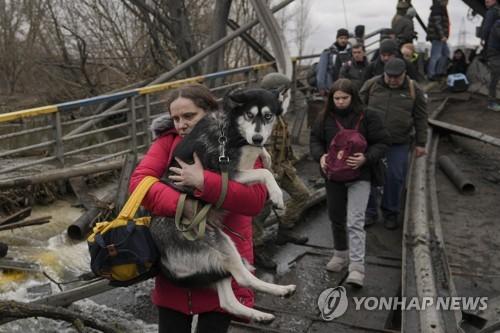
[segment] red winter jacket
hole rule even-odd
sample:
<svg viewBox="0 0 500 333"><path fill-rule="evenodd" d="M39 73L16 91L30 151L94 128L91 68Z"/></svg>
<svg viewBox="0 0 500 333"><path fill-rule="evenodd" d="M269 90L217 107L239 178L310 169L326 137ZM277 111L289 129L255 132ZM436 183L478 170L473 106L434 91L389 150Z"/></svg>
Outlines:
<svg viewBox="0 0 500 333"><path fill-rule="evenodd" d="M267 197L267 191L264 185L258 184L248 186L229 180L227 194L222 208L229 212L223 222L232 230L239 234L240 238L228 232L228 234L235 244L238 251L249 263L253 264L252 216L256 216L262 209ZM172 309L187 314L192 314L215 311L223 311L220 307L217 293L214 289L202 288L181 288L174 285L160 274L156 278L152 299L155 305ZM170 130L154 141L148 152L132 174L128 191L132 192L143 178L148 175L161 178L170 162L172 152L181 139L174 130ZM162 183L156 183L149 191L141 204L156 216L174 216L179 195L177 191ZM197 193L200 199L209 203L217 203L221 189L221 176L217 173L205 169L204 174L204 191ZM233 279L232 284L237 299L246 306L253 307L254 303L254 295L251 289L240 287ZM255 164L255 168L264 168L259 159Z"/></svg>

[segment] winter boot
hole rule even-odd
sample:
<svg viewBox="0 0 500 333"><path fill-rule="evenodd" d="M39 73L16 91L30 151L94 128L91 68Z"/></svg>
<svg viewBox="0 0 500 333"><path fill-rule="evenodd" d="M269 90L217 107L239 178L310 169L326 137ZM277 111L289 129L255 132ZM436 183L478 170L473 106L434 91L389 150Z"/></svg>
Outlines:
<svg viewBox="0 0 500 333"><path fill-rule="evenodd" d="M339 272L341 271L348 266L349 251L347 250L343 251L339 251L335 250L333 256L327 264L326 267L327 270L333 272Z"/></svg>

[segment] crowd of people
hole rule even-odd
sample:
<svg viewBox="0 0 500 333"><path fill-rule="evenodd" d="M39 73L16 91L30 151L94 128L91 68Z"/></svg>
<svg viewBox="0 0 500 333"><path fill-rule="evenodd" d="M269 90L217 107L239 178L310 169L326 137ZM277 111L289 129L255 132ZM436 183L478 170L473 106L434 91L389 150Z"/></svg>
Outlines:
<svg viewBox="0 0 500 333"><path fill-rule="evenodd" d="M447 11L447 0L434 0L429 18L428 39L431 43L430 59L415 51L414 41L416 37L413 21L416 13L409 1L399 1L391 28L383 31L380 47L369 61L361 41L351 43L348 29L338 29L334 43L322 52L314 77L316 91L324 100L324 106L312 126L310 136L310 155L319 165L325 184L327 204L333 239L333 254L325 269L333 272L348 271L346 282L357 287L363 287L365 275L366 226L379 222L390 231L398 228L402 197L410 152L417 158L426 154L427 125L427 101L419 82L426 80L438 80L449 74L466 74L468 62L463 50L455 50L449 62L449 19ZM199 313L198 332L227 332L231 317L219 307L216 294L211 290L182 288L171 284L166 277L160 275L156 280L152 299L159 309L159 332L191 332L191 316ZM207 88L199 84L179 88L169 95L166 111L170 114L174 126L160 134L132 176L134 185L147 175L161 177L170 163L171 151L204 115L216 109L217 103ZM272 207L264 203L266 189L260 184L246 186L230 181L234 189L226 200L234 204L225 206L229 213L224 220L236 232L228 234L234 242L238 251L248 262L267 269L276 269L276 263L268 257L262 247L264 243L263 227ZM276 243L307 244L307 237L293 232L293 228L299 221L310 195L308 188L298 176L293 164L295 160L285 119L281 115L266 146L273 160L273 172L279 184L289 195L284 214L280 217ZM496 0L484 0L488 10L481 31L481 36L491 74L488 109L500 111L500 106L496 99L496 87L500 73L500 42L495 32L495 25L500 13ZM180 192L159 182L146 196L144 204L154 215L175 216L175 204ZM198 192L198 197L203 198L204 184L216 182L220 176L204 170L202 164L185 165L178 172L184 183L192 185ZM271 72L259 83L262 88L284 93L292 86L288 76ZM233 288L239 300L249 305L253 304L253 292L234 283ZM357 147L347 145L340 139L347 136L359 143ZM242 210L241 201L255 208ZM262 162L256 161L255 168L262 168Z"/></svg>

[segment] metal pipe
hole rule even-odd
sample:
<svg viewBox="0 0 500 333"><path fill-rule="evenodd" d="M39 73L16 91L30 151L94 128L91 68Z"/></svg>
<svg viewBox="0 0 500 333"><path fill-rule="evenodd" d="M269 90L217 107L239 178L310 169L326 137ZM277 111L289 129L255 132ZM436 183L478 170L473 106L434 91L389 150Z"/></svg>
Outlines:
<svg viewBox="0 0 500 333"><path fill-rule="evenodd" d="M3 169L0 169L0 174L5 173L23 168L29 166L31 166L44 163L50 161L54 160L57 158L55 156L51 156L51 157L44 158L33 161L28 162L19 164L16 164L15 166Z"/></svg>
<svg viewBox="0 0 500 333"><path fill-rule="evenodd" d="M475 192L475 186L461 171L451 159L447 156L444 155L439 157L438 162L441 169L446 175L453 183L461 193L470 195Z"/></svg>
<svg viewBox="0 0 500 333"><path fill-rule="evenodd" d="M48 130L52 130L53 126L52 125L48 125L48 126L39 127L30 129L29 130L17 131L16 132L2 135L0 135L0 140L2 140L12 138L23 135L28 134L40 132Z"/></svg>
<svg viewBox="0 0 500 333"><path fill-rule="evenodd" d="M129 140L132 137L129 135L123 137L108 141L93 145L78 149L74 150L64 153L64 156L68 156L83 152L110 145L116 143Z"/></svg>
<svg viewBox="0 0 500 333"><path fill-rule="evenodd" d="M41 148L45 147L50 146L56 143L55 139L50 141L48 141L33 145L27 146L20 148L10 150L0 153L0 157L3 157L23 152L33 149Z"/></svg>
<svg viewBox="0 0 500 333"><path fill-rule="evenodd" d="M91 229L95 224L102 216L108 209L100 207L92 207L83 214L73 223L68 227L67 232L68 236L72 239L77 240L83 240L89 233ZM106 194L104 198L100 200L104 206L108 206L114 201L116 193L116 189L110 193Z"/></svg>

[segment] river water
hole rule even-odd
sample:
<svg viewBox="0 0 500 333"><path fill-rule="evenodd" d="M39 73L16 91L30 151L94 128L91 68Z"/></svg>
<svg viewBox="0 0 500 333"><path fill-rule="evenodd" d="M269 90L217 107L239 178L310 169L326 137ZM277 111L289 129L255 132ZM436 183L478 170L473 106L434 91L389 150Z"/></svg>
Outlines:
<svg viewBox="0 0 500 333"><path fill-rule="evenodd" d="M30 218L51 215L51 222L45 225L28 227L11 231L0 231L0 241L9 244L8 258L39 264L41 271L45 272L52 280L59 283L73 281L81 275L90 271L90 260L86 241L75 242L67 237L66 232L67 227L80 216L83 210L74 206L71 198L67 200L59 200L48 206L35 206ZM124 310L139 299L149 301L149 291L152 285L152 280L134 288L121 288L113 291L114 297L95 297L79 301L73 304L70 309L81 312L88 316L125 327L130 332L157 332L157 325L146 323L139 319L138 315ZM13 300L25 302L29 302L41 297L59 292L59 287L42 273L11 271L0 270L0 300ZM0 326L0 333L7 333L20 332L24 333L57 332L70 333L77 332L69 323L41 318L32 318L11 322ZM76 287L79 282L60 285L64 289ZM126 295L126 297L120 297L115 295Z"/></svg>

